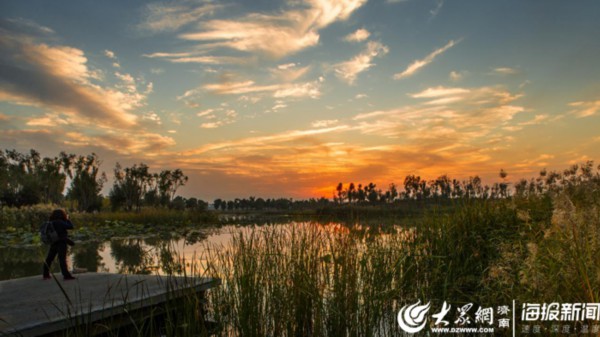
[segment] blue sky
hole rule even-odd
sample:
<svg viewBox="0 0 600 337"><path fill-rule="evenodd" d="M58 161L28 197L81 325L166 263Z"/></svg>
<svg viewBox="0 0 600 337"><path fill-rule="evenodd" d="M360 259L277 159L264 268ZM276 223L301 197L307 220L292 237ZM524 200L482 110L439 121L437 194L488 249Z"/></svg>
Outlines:
<svg viewBox="0 0 600 337"><path fill-rule="evenodd" d="M244 196L329 197L337 182L375 182L382 188L393 182L399 185L406 174L418 174L430 180L442 174L463 178L477 174L492 182L503 167L512 181L537 174L541 168L558 169L598 157L600 96L600 24L597 19L600 8L598 1L474 1L410 0L202 1L4 1L0 5L0 140L3 148L25 151L32 147L51 157L63 150L77 154L98 153L109 176L116 162L126 165L145 161L152 169L181 168L190 178L183 194L205 198Z"/></svg>

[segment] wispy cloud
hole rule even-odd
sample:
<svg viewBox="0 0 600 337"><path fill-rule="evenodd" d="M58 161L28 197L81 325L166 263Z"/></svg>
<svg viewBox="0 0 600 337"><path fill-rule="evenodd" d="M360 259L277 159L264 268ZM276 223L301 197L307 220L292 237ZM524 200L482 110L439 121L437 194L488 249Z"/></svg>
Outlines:
<svg viewBox="0 0 600 337"><path fill-rule="evenodd" d="M544 121L548 120L549 116L550 115L544 114L537 114L539 115L535 115L534 118L528 121L522 122L518 124L522 126L536 125L541 123Z"/></svg>
<svg viewBox="0 0 600 337"><path fill-rule="evenodd" d="M306 48L314 46L319 42L319 31L334 22L347 19L353 12L364 4L367 0L310 0L298 7L272 14L260 13L253 13L231 20L218 20L198 21L201 30L179 34L180 39L200 42L197 48L212 50L224 48L245 52L263 54L271 57L278 58L295 53Z"/></svg>
<svg viewBox="0 0 600 337"><path fill-rule="evenodd" d="M294 130L263 136L244 138L237 140L208 144L192 150L183 152L182 155L191 156L224 149L240 148L241 147L246 148L249 146L256 148L263 148L275 144L288 142L314 136L340 132L348 130L348 125L340 125L327 128L319 128L304 130Z"/></svg>
<svg viewBox="0 0 600 337"><path fill-rule="evenodd" d="M579 101L570 103L569 106L574 108L569 112L579 118L589 117L597 114L600 110L600 100L595 101Z"/></svg>
<svg viewBox="0 0 600 337"><path fill-rule="evenodd" d="M269 69L272 76L276 79L283 82L292 82L298 80L304 76L310 71L311 67L309 66L302 67L294 63L280 65L275 68Z"/></svg>
<svg viewBox="0 0 600 337"><path fill-rule="evenodd" d="M512 93L500 87L461 88L431 87L410 96L420 101L419 103L395 109L374 111L356 115L354 119L358 124L358 128L362 133L403 139L419 143L433 143L443 146L454 144L459 147L475 146L478 139L489 135L495 129L506 125L516 115L524 111L524 107L513 104L521 95Z"/></svg>
<svg viewBox="0 0 600 337"><path fill-rule="evenodd" d="M380 57L388 53L388 47L379 42L370 41L364 51L347 61L339 63L333 66L336 76L349 84L353 84L360 73L365 71L375 65L372 62L375 57Z"/></svg>
<svg viewBox="0 0 600 337"><path fill-rule="evenodd" d="M185 26L199 21L199 20L212 15L217 11L223 9L224 5L212 3L207 1L198 1L184 0L184 1L165 3L156 2L148 4L144 11L144 20L139 24L139 28L153 32L171 32L176 31Z"/></svg>
<svg viewBox="0 0 600 337"><path fill-rule="evenodd" d="M499 75L514 75L519 73L519 71L517 69L508 67L499 67L494 69L493 68L492 74Z"/></svg>
<svg viewBox="0 0 600 337"><path fill-rule="evenodd" d="M111 133L100 135L93 135L81 132L73 131L65 132L63 143L68 146L77 147L94 148L98 148L106 150L122 155L127 155L142 154L147 158L151 158L157 155L166 149L175 145L175 141L170 137L158 134L138 130L137 132Z"/></svg>
<svg viewBox="0 0 600 337"><path fill-rule="evenodd" d="M413 61L403 72L395 74L393 79L403 79L409 77L413 75L422 68L433 62L435 58L454 46L459 43L462 39L457 40L452 40L448 42L445 46L436 50L430 54L425 57L424 59L418 60Z"/></svg>
<svg viewBox="0 0 600 337"><path fill-rule="evenodd" d="M195 63L212 65L235 64L248 64L254 62L254 60L250 58L223 56L213 56L205 55L202 53L193 53L189 52L173 53L157 52L150 54L145 54L142 56L149 58L162 58L170 62L175 63Z"/></svg>
<svg viewBox="0 0 600 337"><path fill-rule="evenodd" d="M47 36L54 35L56 32L52 29L46 26L41 25L31 20L20 17L15 18L5 18L0 20L0 27L4 26L8 29L13 31L17 31L21 34L29 34L37 36L39 35L43 36Z"/></svg>
<svg viewBox="0 0 600 337"><path fill-rule="evenodd" d="M431 17L431 19L435 18L440 12L444 4L444 0L437 0L436 5L436 7L430 11Z"/></svg>
<svg viewBox="0 0 600 337"><path fill-rule="evenodd" d="M370 34L371 35L369 31L363 28L361 28L350 34L345 37L344 40L350 42L361 42L369 38Z"/></svg>
<svg viewBox="0 0 600 337"><path fill-rule="evenodd" d="M272 97L277 98L282 98L293 97L297 98L304 97L317 98L321 95L320 88L323 79L319 78L318 80L310 82L298 83L287 83L264 85L257 85L253 80L239 81L228 81L220 83L205 84L200 88L204 91L215 94L224 95L241 95L257 93L271 93ZM194 89L185 93L181 98L192 97L199 93L199 89Z"/></svg>
<svg viewBox="0 0 600 337"><path fill-rule="evenodd" d="M200 127L206 129L213 129L228 125L236 122L238 114L235 110L223 106L218 108L212 109L208 109L197 113L197 116L203 118L204 122L200 124Z"/></svg>
<svg viewBox="0 0 600 337"><path fill-rule="evenodd" d="M337 124L340 122L336 119L334 120L318 120L311 123L311 126L314 128L323 128L332 126Z"/></svg>

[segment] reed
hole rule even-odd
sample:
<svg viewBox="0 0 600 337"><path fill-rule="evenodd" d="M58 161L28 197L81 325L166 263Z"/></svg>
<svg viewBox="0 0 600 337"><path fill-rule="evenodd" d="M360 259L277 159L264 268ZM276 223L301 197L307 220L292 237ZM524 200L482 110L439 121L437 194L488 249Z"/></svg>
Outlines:
<svg viewBox="0 0 600 337"><path fill-rule="evenodd" d="M440 306L445 301L457 305L469 303L489 307L512 303L513 299L534 301L597 302L600 294L600 263L597 257L600 252L600 198L572 201L573 197L581 195L577 190L563 192L551 198L534 196L528 199L478 200L464 200L451 210L429 211L422 217L401 225L382 227L368 227L310 223L295 223L288 226L257 227L235 233L229 246L209 248L208 273L222 278L223 286L211 293L211 308L224 327L221 336L393 336L402 335L396 324L396 315L401 306L421 300Z"/></svg>

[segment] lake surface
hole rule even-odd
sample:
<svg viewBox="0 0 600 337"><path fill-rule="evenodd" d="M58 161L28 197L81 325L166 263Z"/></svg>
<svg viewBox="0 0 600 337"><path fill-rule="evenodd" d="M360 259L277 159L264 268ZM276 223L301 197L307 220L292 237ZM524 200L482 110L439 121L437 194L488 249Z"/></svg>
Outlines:
<svg viewBox="0 0 600 337"><path fill-rule="evenodd" d="M190 273L194 266L201 266L205 261L207 248L216 249L228 244L233 234L254 227L225 226L220 228L193 230L184 237L162 239L154 236L150 233L137 237L115 238L105 242L77 242L74 247L69 248L68 264L70 269L75 269L81 271L138 274L166 274L170 272L183 273L185 267L185 272ZM47 251L47 246L8 247L0 247L0 280L10 279L36 275L41 275L43 261ZM52 267L53 272L61 274L56 259Z"/></svg>
<svg viewBox="0 0 600 337"><path fill-rule="evenodd" d="M70 269L92 272L103 272L137 274L188 274L203 275L207 260L207 253L209 249L221 249L229 245L233 235L244 231L249 232L257 228L286 228L294 226L307 226L312 223L288 221L275 223L252 225L230 225L217 228L199 229L191 229L186 235L173 238L162 238L154 233L143 233L138 237L113 238L112 240L103 242L79 242L73 247L69 248L68 264ZM41 276L42 266L48 248L45 246L5 247L0 248L0 280L4 280L37 275ZM338 230L344 226L338 223L320 223L320 228ZM53 272L60 274L56 259L52 267Z"/></svg>

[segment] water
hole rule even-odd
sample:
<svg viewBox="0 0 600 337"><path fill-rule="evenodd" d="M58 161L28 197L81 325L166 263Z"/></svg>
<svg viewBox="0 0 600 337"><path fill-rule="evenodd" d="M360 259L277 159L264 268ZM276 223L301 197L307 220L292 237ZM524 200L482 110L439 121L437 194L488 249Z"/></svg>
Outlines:
<svg viewBox="0 0 600 337"><path fill-rule="evenodd" d="M173 238L163 238L152 236L145 236L121 238L117 238L104 242L79 242L73 247L69 248L68 264L69 268L81 271L138 274L165 274L174 273L192 272L192 267L204 265L206 248L217 248L228 244L232 234L249 227L231 226L226 227L191 231L183 237ZM47 246L30 246L26 247L0 247L0 280L11 279L28 276L41 275L42 266L47 250ZM52 267L53 272L60 273L56 259Z"/></svg>
<svg viewBox="0 0 600 337"><path fill-rule="evenodd" d="M102 272L136 274L172 274L203 275L206 264L207 249L221 249L229 244L233 235L242 231L249 232L256 228L277 228L284 229L293 226L305 226L314 225L314 222L297 222L289 220L276 219L277 221L260 222L252 224L234 225L204 229L190 229L184 236L158 235L154 233L143 233L135 237L114 238L109 241L99 242L79 242L73 247L69 248L68 264L70 269L92 272ZM17 247L0 247L0 280L4 280L37 275L41 275L42 264L46 256L47 246L21 246ZM316 224L321 228L328 231L348 231L347 225L335 222L325 222ZM56 259L52 267L53 272L60 273ZM385 225L386 230L398 228L394 225ZM228 219L235 221L241 219Z"/></svg>

